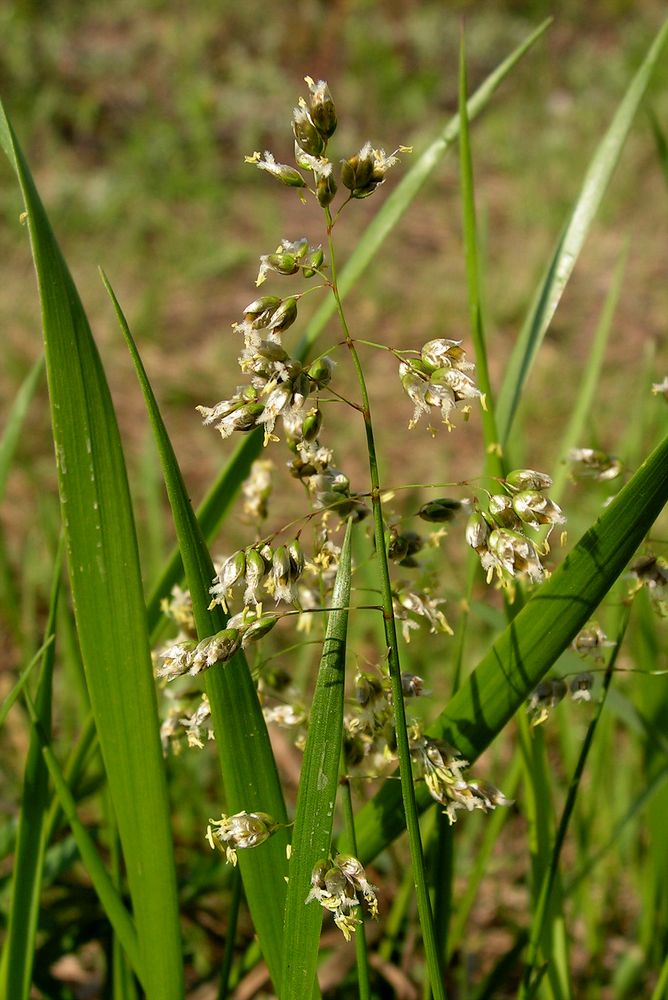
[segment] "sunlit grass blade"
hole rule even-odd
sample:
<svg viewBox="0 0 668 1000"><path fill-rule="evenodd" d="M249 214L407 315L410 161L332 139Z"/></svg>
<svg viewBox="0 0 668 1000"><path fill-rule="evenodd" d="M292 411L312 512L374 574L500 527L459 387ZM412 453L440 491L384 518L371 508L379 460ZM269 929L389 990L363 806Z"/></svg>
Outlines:
<svg viewBox="0 0 668 1000"><path fill-rule="evenodd" d="M668 713L668 689L665 676L668 671L668 651L664 623L653 606L647 591L639 593L634 601L635 625L627 651L645 676L642 682L615 699L617 708L624 704L624 719L630 720L639 736L639 767L647 782L664 769L668 753L668 741L665 724ZM665 891L668 880L668 859L666 855L665 820L668 809L668 787L664 784L648 801L643 812L641 829L644 848L639 876L641 912L639 934L639 942L647 963L652 967L659 966L663 956L663 945L668 935L668 902ZM656 679L649 679L654 672L664 674ZM621 694L616 685L611 693ZM659 542L662 533L657 532Z"/></svg>
<svg viewBox="0 0 668 1000"><path fill-rule="evenodd" d="M125 865L139 941L144 987L149 1000L180 1000L184 993L178 904L168 798L158 728L157 707L133 519L123 455L113 407L102 365L81 302L9 122L0 110L0 140L18 177L24 200L41 303L49 390L63 523L80 648L107 777L119 825Z"/></svg>
<svg viewBox="0 0 668 1000"><path fill-rule="evenodd" d="M209 669L205 675L205 687L210 703L223 780L225 809L230 815L244 810L265 812L282 824L287 818L279 779L260 703L243 652L238 652L229 663ZM121 330L128 346L142 390L161 461L163 474L192 601L197 632L200 639L213 635L225 627L226 619L219 605L210 609L210 588L215 571L181 475L180 469L146 373L125 317L105 275L103 281L113 303ZM282 829L252 851L240 851L239 862L246 896L260 943L274 982L281 982L282 927L285 887L287 831ZM202 850L206 849L204 838L207 817L202 817Z"/></svg>
<svg viewBox="0 0 668 1000"><path fill-rule="evenodd" d="M68 787L76 792L87 765L96 749L97 743L97 736L93 717L91 712L83 724L80 734L76 742L69 752L63 771L63 777ZM57 796L54 795L49 814L45 837L47 843L51 843L60 826L62 818L62 810Z"/></svg>
<svg viewBox="0 0 668 1000"><path fill-rule="evenodd" d="M479 847L476 851L472 867L467 876L466 885L457 900L457 906L453 916L447 942L448 956L448 965L457 950L461 945L468 919L490 859L494 847L508 816L508 811L499 809L488 819L483 837ZM504 780L504 792L510 799L514 798L520 777L521 761L519 751L517 749Z"/></svg>
<svg viewBox="0 0 668 1000"><path fill-rule="evenodd" d="M338 785L343 731L344 691L347 626L351 584L351 541L353 522L349 519L339 562L322 654L310 713L308 737L304 753L294 824L284 925L284 978L280 995L283 1000L300 1000L311 995L316 976L322 909L317 899L304 905L311 888L311 878L314 866L330 857L332 826Z"/></svg>
<svg viewBox="0 0 668 1000"><path fill-rule="evenodd" d="M12 873L12 892L6 939L4 944L2 978L6 995L21 1000L27 1000L30 990L39 911L39 901L46 844L45 833L50 796L48 785L48 771L42 756L40 743L34 730L31 735L24 774L21 805ZM55 628L64 550L61 542L55 562L48 619L45 631L44 651L35 707L44 733L51 734Z"/></svg>
<svg viewBox="0 0 668 1000"><path fill-rule="evenodd" d="M587 172L580 193L554 251L544 276L540 283L508 364L498 400L497 411L498 428L502 444L506 446L528 374L572 272L620 156L625 141L656 64L668 36L668 20L661 28L625 94L609 128L598 147Z"/></svg>
<svg viewBox="0 0 668 1000"><path fill-rule="evenodd" d="M357 858L357 843L355 829L354 807L350 782L345 774L341 778L340 785L341 803L343 815L343 825L345 841L343 851ZM360 1000L370 1000L371 994L369 967L369 956L364 923L358 929L355 935L355 942L357 977L357 984ZM344 767L344 758L342 754L342 770Z"/></svg>
<svg viewBox="0 0 668 1000"><path fill-rule="evenodd" d="M388 198L365 231L340 274L339 281L339 292L342 300L355 285L382 245L459 134L460 120L458 115L451 119L441 132L420 155ZM545 32L551 23L551 19L547 19L490 74L467 102L468 119L472 120L483 111L500 85L515 66ZM315 342L325 325L335 312L334 298L329 297L317 311L312 318L300 346L300 351L305 354Z"/></svg>
<svg viewBox="0 0 668 1000"><path fill-rule="evenodd" d="M469 307L470 326L476 366L476 377L478 386L485 398L485 405L482 411L482 422L486 454L486 473L491 476L502 477L504 469L499 445L494 408L494 401L488 368L483 316L482 287L478 246L473 169L467 103L467 79L464 40L463 34L460 46L459 82L459 122L460 176L464 245Z"/></svg>
<svg viewBox="0 0 668 1000"><path fill-rule="evenodd" d="M658 792L664 791L668 781L668 763L662 769L657 772L643 789L632 801L624 813L614 825L604 843L585 857L575 874L570 877L565 886L565 892L568 896L580 885L589 879L594 868L611 851L619 844L620 839L625 833L629 825L635 820L640 820L647 805Z"/></svg>
<svg viewBox="0 0 668 1000"><path fill-rule="evenodd" d="M518 732L524 767L523 796L523 810L527 824L527 837L531 855L531 883L532 929L534 924L539 892L550 868L554 831L556 823L553 806L551 773L548 763L545 735L542 729L532 732L526 713L520 710L517 719ZM541 965L540 976L545 975L553 1000L570 1000L571 996L567 936L560 879L556 879L541 929L540 941L544 960Z"/></svg>
<svg viewBox="0 0 668 1000"><path fill-rule="evenodd" d="M430 735L447 740L469 761L474 761L491 742L526 699L538 682L591 616L639 546L668 499L668 441L667 437L652 453L601 516L583 536L564 562L536 592L514 620L499 637L430 728ZM400 794L396 782L388 782L358 816L356 826L361 862L369 861L404 829ZM422 785L417 790L418 803L423 809L432 801Z"/></svg>

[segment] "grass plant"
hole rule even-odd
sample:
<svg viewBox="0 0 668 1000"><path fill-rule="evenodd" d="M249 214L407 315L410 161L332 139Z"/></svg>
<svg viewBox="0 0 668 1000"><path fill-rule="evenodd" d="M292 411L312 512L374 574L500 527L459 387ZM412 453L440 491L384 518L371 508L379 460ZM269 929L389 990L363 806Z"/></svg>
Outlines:
<svg viewBox="0 0 668 1000"><path fill-rule="evenodd" d="M641 359L643 396L630 415L622 462L589 436L631 250L620 256L591 345L582 386L574 386L571 419L556 435L557 468L526 468L524 443L533 428L525 390L665 47L668 21L651 42L597 146L501 376L496 373L489 273L476 198L473 122L549 29L546 21L512 52L470 97L461 40L458 113L416 155L406 146L390 154L366 141L354 152L336 147L340 114L324 81L311 79L292 116L295 165L249 149L248 163L294 194L294 227L302 228L305 206L321 219L316 236L274 235L260 258L257 294L234 325L241 372L221 386L222 402L197 408L224 440L241 438L196 510L142 352L108 274L100 274L140 387L158 461L148 462L141 493L154 524L142 539L113 398L84 307L11 123L0 106L0 140L18 181L40 298L45 350L17 392L0 444L1 497L45 366L60 500L60 526L42 518L51 592L37 613L30 564L18 572L0 532L2 612L19 661L0 713L3 738L26 746L14 821L3 832L1 996L68 1000L78 995L59 964L92 948L96 996L180 1000L206 985L218 996L505 997L666 996L668 925L664 836L666 675L668 434L666 374L652 357ZM356 312L355 295L442 159L458 143L467 336L443 326L425 334L419 348L388 342ZM380 441L388 426L425 456L423 479L411 484L386 461ZM403 171L343 265L338 235L350 216ZM461 455L461 424L480 426L478 473L442 480ZM375 359L392 362L400 404L385 413L370 389ZM273 491L271 462L286 447L299 515ZM333 449L327 428L337 410L353 428ZM665 171L664 130L652 113L657 172ZM483 907L498 893L491 924L498 942L486 951ZM159 524L158 467L169 503L170 524ZM247 532L243 545L216 557L221 537ZM521 915L503 916L515 891L522 893ZM139 552L156 577L147 583ZM396 418L414 407L406 430Z"/></svg>

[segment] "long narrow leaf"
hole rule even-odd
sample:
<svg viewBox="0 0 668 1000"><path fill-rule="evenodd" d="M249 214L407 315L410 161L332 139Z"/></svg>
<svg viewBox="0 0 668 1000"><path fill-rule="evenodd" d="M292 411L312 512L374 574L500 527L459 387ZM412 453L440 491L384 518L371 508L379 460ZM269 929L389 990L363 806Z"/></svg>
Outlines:
<svg viewBox="0 0 668 1000"><path fill-rule="evenodd" d="M598 147L589 167L581 190L566 226L559 239L545 274L539 286L509 361L497 405L497 422L502 444L506 445L528 374L572 272L620 156L625 141L636 113L668 35L668 20L657 35L644 60L628 88L608 130Z"/></svg>
<svg viewBox="0 0 668 1000"><path fill-rule="evenodd" d="M105 767L117 817L140 946L143 982L149 1000L179 1000L183 995L182 951L168 800L158 728L157 708L132 512L120 439L106 379L80 299L4 110L0 108L0 139L19 180L24 200L41 303L48 379L62 515L80 647Z"/></svg>
<svg viewBox="0 0 668 1000"><path fill-rule="evenodd" d="M343 730L344 693L347 623L351 584L351 539L353 521L349 520L342 548L332 601L333 609L329 614L324 646L310 713L309 730L302 767L294 825L285 916L284 976L281 1000L297 1000L311 996L316 974L322 910L317 901L305 902L311 887L312 872L317 863L327 860L330 856L332 827L338 783Z"/></svg>
<svg viewBox="0 0 668 1000"><path fill-rule="evenodd" d="M238 653L230 662L207 671L205 683L211 709L221 766L227 811L233 813L244 810L268 812L278 823L285 823L287 818L276 766L258 697L243 653ZM174 452L146 373L124 315L108 281L103 275L140 382L158 448L191 598L199 638L203 639L220 631L225 625L225 618L220 607L210 608L209 588L215 573L211 559L189 499ZM246 895L260 943L274 982L280 982L287 837L287 830L278 830L272 838L251 852L242 852L239 861ZM203 831L207 817L202 817Z"/></svg>
<svg viewBox="0 0 668 1000"><path fill-rule="evenodd" d="M12 707L19 697L31 673L37 664L41 662L45 653L51 645L53 641L53 635L42 644L42 645L31 659L20 675L18 679L3 701L0 707L0 729L3 726L7 716Z"/></svg>
<svg viewBox="0 0 668 1000"><path fill-rule="evenodd" d="M444 739L456 747L467 760L474 761L498 734L551 666L591 616L635 552L668 500L668 438L665 438L644 463L591 528L584 535L563 563L541 587L496 641L432 726L429 735ZM358 816L356 825L361 862L370 860L404 829L400 793L396 782L388 782ZM432 801L422 785L418 790L418 802L423 809Z"/></svg>
<svg viewBox="0 0 668 1000"><path fill-rule="evenodd" d="M69 822L79 853L110 923L139 979L143 982L143 970L146 964L141 961L139 940L131 917L123 903L88 831L78 818L75 799L40 722L31 700L26 693L26 699L33 721L35 733L40 742L41 750L62 809Z"/></svg>
<svg viewBox="0 0 668 1000"><path fill-rule="evenodd" d="M6 995L21 1000L26 1000L30 991L39 909L39 900L46 847L45 832L49 802L48 771L41 753L41 745L33 729L27 757L22 788L22 797L12 878L12 895L6 941L7 959L5 987ZM47 734L51 733L53 677L55 650L55 629L64 551L61 540L54 567L49 613L46 629L43 660L36 700L36 708L42 728Z"/></svg>
<svg viewBox="0 0 668 1000"><path fill-rule="evenodd" d="M482 286L479 258L473 169L466 96L467 92L467 79L464 40L462 35L460 50L459 83L459 121L460 177L464 244L471 334L475 357L477 381L486 401L482 414L482 419L486 456L486 471L489 476L502 477L504 470L499 448L493 398L488 368L483 315Z"/></svg>

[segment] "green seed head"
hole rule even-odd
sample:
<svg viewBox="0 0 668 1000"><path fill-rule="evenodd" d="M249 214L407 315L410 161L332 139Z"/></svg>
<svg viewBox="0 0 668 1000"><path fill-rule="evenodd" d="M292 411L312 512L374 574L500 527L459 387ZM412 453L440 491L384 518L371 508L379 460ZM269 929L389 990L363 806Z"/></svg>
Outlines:
<svg viewBox="0 0 668 1000"><path fill-rule="evenodd" d="M332 361L327 357L321 357L312 363L308 370L308 376L315 384L317 388L321 388L327 385L330 381L332 376L334 365Z"/></svg>
<svg viewBox="0 0 668 1000"><path fill-rule="evenodd" d="M279 253L268 254L267 260L272 269L283 275L291 275L295 273L300 269L295 255L291 253Z"/></svg>
<svg viewBox="0 0 668 1000"><path fill-rule="evenodd" d="M281 298L277 296L262 296L249 304L244 310L244 319L250 322L256 327L263 327L267 325L273 314L281 303Z"/></svg>
<svg viewBox="0 0 668 1000"><path fill-rule="evenodd" d="M280 305L274 312L269 325L269 329L275 333L282 332L290 327L295 321L297 317L297 299L293 297L282 300Z"/></svg>

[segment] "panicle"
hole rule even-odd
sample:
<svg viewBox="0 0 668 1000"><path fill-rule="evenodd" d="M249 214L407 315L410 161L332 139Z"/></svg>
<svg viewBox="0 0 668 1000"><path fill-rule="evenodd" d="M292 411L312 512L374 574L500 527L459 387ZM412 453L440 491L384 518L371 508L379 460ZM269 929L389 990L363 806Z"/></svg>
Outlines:
<svg viewBox="0 0 668 1000"><path fill-rule="evenodd" d="M350 192L352 197L358 199L366 198L374 192L378 186L384 182L387 171L398 162L397 149L394 153L387 155L383 149L374 149L371 143L367 142L358 153L347 159L342 161L341 170L341 182Z"/></svg>
<svg viewBox="0 0 668 1000"><path fill-rule="evenodd" d="M548 497L546 491L553 485L549 475L530 469L516 469L509 473L501 483L507 493L489 494L486 510L481 508L479 500L475 501L466 528L466 542L477 552L489 583L496 576L500 584L512 593L514 579L518 576L526 577L531 583L540 583L545 579L546 571L541 558L549 552L548 538L555 525L565 523L565 518L560 507ZM548 529L540 545L526 534L528 528L537 531L545 527Z"/></svg>
<svg viewBox="0 0 668 1000"><path fill-rule="evenodd" d="M465 352L460 346L461 342L441 338L425 343L420 358L400 362L399 371L402 387L414 405L414 412L409 424L409 429L416 425L423 413L428 413L432 407L440 411L442 421L448 428L452 428L451 414L459 408L467 418L470 408L470 400L478 398L484 406L484 398L470 374L475 366L466 360Z"/></svg>
<svg viewBox="0 0 668 1000"><path fill-rule="evenodd" d="M362 922L353 912L360 904L360 895L367 910L372 918L378 918L377 888L368 881L364 868L357 859L349 855L337 854L333 861L323 859L314 867L311 878L311 888L305 900L306 904L315 900L325 909L332 913L336 926L341 930L347 942L351 940L351 936Z"/></svg>
<svg viewBox="0 0 668 1000"><path fill-rule="evenodd" d="M572 647L580 656L592 658L595 662L604 662L604 657L601 651L608 648L612 648L617 644L613 641L610 641L597 622L592 621L583 629L577 634L572 643Z"/></svg>
<svg viewBox="0 0 668 1000"><path fill-rule="evenodd" d="M601 450L589 448L574 448L569 451L568 456L572 476L576 479L591 479L601 482L618 478L623 469L621 461L617 458Z"/></svg>
<svg viewBox="0 0 668 1000"><path fill-rule="evenodd" d="M466 781L462 773L469 763L462 758L456 749L443 741L426 736L422 731L419 723L415 722L411 727L410 738L411 755L419 775L423 778L432 797L444 807L444 812L452 824L456 821L458 811L463 809L470 812L476 808L486 812L500 806L507 806L513 803L505 795L488 782L478 780Z"/></svg>
<svg viewBox="0 0 668 1000"><path fill-rule="evenodd" d="M220 850L226 856L226 861L234 866L237 862L237 850L255 847L266 841L276 830L281 828L282 824L276 822L269 814L262 812L242 812L229 816L222 814L220 819L209 819L206 835L207 840L211 848Z"/></svg>
<svg viewBox="0 0 668 1000"><path fill-rule="evenodd" d="M273 486L274 463L266 459L256 459L251 466L250 474L242 485L243 503L243 513L250 522L258 526L264 522L268 515L268 505Z"/></svg>
<svg viewBox="0 0 668 1000"><path fill-rule="evenodd" d="M263 157L259 152L255 152L252 156L245 157L245 162L256 165L259 169L263 170L274 176L288 187L302 188L307 186L305 180L297 169L288 165L276 162L271 152L265 151Z"/></svg>

